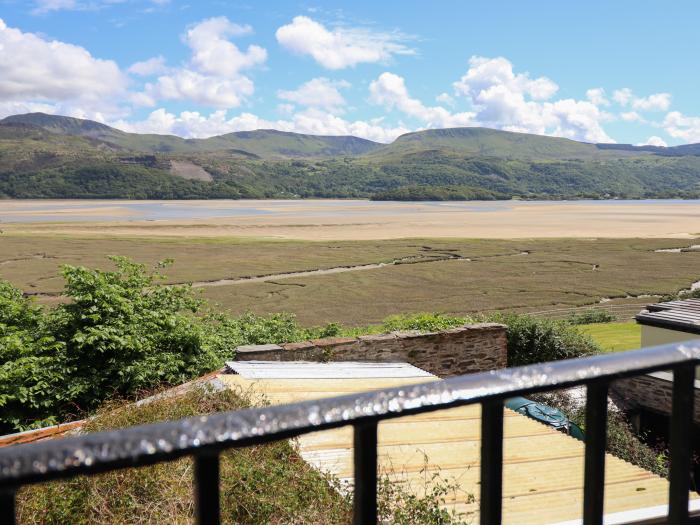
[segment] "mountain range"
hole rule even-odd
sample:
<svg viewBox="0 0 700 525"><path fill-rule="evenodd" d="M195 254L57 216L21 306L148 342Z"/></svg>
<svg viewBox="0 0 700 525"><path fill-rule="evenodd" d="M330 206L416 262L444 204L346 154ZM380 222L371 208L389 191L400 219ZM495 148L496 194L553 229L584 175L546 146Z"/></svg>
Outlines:
<svg viewBox="0 0 700 525"><path fill-rule="evenodd" d="M0 121L0 197L11 198L265 198L324 197L416 200L522 198L609 198L694 197L700 194L700 143L669 147L585 143L568 139L474 127L426 130L402 135L389 145L351 136L320 136L269 130L235 132L204 139L186 139L171 135L128 133L94 121L40 113L9 116Z"/></svg>

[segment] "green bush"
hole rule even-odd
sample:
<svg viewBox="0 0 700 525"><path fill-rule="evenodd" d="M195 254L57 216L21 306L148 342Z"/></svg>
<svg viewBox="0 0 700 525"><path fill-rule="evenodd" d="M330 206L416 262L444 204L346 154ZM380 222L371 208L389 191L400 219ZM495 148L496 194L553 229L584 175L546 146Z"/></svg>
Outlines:
<svg viewBox="0 0 700 525"><path fill-rule="evenodd" d="M603 350L588 336L579 332L566 322L532 317L527 315L509 314L496 314L485 317L490 321L502 323L507 326L508 367L520 366L542 362L581 357L598 353Z"/></svg>
<svg viewBox="0 0 700 525"><path fill-rule="evenodd" d="M60 363L65 355L65 345L53 338L46 325L46 321L40 309L23 297L21 291L4 281L0 281L0 432L25 428L29 423L39 427L56 423L56 406L63 396L61 392L66 387Z"/></svg>
<svg viewBox="0 0 700 525"><path fill-rule="evenodd" d="M387 317L383 322L381 326L381 331L385 332L415 330L423 332L433 332L457 327L469 322L469 318L452 316L439 313L420 313L411 315L399 315Z"/></svg>
<svg viewBox="0 0 700 525"><path fill-rule="evenodd" d="M600 323L609 323L615 321L616 317L608 311L600 309L591 308L580 312L574 312L569 315L566 320L569 324L578 325Z"/></svg>
<svg viewBox="0 0 700 525"><path fill-rule="evenodd" d="M337 324L311 330L301 329L292 314L276 314L265 316L246 314L237 318L211 313L190 286L165 286L158 270L152 271L123 257L111 257L116 270L108 271L66 266L62 272L66 282L64 293L69 302L44 312L7 282L0 281L0 432L34 428L81 416L112 396L134 398L140 391L160 385L176 385L221 366L224 360L232 357L235 347L242 344L276 343L301 340L338 331Z"/></svg>

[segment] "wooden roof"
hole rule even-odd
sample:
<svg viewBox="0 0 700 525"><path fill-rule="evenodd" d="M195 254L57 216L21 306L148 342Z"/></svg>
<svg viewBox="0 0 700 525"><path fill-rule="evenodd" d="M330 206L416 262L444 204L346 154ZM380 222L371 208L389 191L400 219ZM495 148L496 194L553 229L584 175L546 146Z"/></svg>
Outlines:
<svg viewBox="0 0 700 525"><path fill-rule="evenodd" d="M584 445L579 441L507 409L504 424L504 524L551 524L581 519ZM470 513L478 524L478 501L470 501L479 496L480 448L480 405L450 409L382 422L379 426L379 467L390 479L404 483L408 490L420 493L425 490L426 473L438 472L443 479L458 484L461 490L448 496L448 505L458 511ZM222 374L218 379L230 387L259 392L273 405L437 380L434 376L395 377L381 378L375 369L374 377L301 379L277 378L252 379L233 374ZM609 523L622 522L663 516L666 511L668 481L607 454L605 511ZM352 481L353 436L351 426L339 429L309 434L298 438L299 453L310 464L343 480ZM700 510L700 499L695 499L692 505Z"/></svg>

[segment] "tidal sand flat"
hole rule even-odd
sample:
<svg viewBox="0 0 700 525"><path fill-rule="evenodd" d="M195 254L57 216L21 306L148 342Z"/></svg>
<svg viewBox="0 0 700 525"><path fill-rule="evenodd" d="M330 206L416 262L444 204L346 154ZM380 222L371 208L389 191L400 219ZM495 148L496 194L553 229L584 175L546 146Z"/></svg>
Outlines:
<svg viewBox="0 0 700 525"><path fill-rule="evenodd" d="M414 238L497 238L506 239L539 238L635 238L690 238L700 233L700 200L582 201L479 201L457 202L380 202L357 200L307 200L123 201L8 201L0 203L0 221L5 232L93 235L98 231L108 235L148 236L250 237L307 240L368 240Z"/></svg>

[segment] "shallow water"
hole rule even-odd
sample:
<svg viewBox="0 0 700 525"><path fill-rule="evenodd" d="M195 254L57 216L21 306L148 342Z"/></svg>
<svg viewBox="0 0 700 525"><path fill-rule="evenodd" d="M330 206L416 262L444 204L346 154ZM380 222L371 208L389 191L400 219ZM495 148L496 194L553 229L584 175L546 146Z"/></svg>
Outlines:
<svg viewBox="0 0 700 525"><path fill-rule="evenodd" d="M230 218L261 215L316 217L346 217L356 215L365 217L375 215L385 216L430 213L434 211L449 212L470 212L485 213L505 211L514 207L545 206L559 206L570 207L572 212L582 206L599 206L601 211L627 207L656 205L700 206L700 200L606 200L550 201L518 201L384 202L361 200L221 200L197 201L53 200L0 200L0 222L9 223L116 221L139 221L182 220L216 218Z"/></svg>

